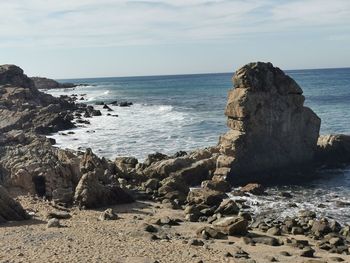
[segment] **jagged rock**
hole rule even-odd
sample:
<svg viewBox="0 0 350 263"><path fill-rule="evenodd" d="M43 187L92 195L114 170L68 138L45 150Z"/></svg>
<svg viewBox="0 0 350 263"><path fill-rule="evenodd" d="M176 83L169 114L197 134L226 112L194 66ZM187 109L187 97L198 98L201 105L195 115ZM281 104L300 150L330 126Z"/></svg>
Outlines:
<svg viewBox="0 0 350 263"><path fill-rule="evenodd" d="M190 204L204 204L210 206L219 206L222 201L226 196L226 194L221 192L200 188L196 189L192 189L188 194L187 198L187 202Z"/></svg>
<svg viewBox="0 0 350 263"><path fill-rule="evenodd" d="M160 184L159 180L155 179L148 179L143 185L145 189L157 190L159 188Z"/></svg>
<svg viewBox="0 0 350 263"><path fill-rule="evenodd" d="M202 188L205 188L221 192L229 192L231 189L231 187L229 183L225 181L219 181L209 180L205 180L207 181L203 181L201 185Z"/></svg>
<svg viewBox="0 0 350 263"><path fill-rule="evenodd" d="M136 168L137 163L138 165L138 161L136 158L132 157L119 157L115 159L115 164L117 168L118 169L124 173L127 173L132 169Z"/></svg>
<svg viewBox="0 0 350 263"><path fill-rule="evenodd" d="M169 158L170 157L166 155L158 152L157 152L153 154L149 154L144 163L146 166L150 166L153 163L161 161Z"/></svg>
<svg viewBox="0 0 350 263"><path fill-rule="evenodd" d="M15 144L4 147L0 147L3 153L0 159L0 164L2 167L3 179L7 184L20 187L32 194L36 194L40 196L44 196L55 201L70 204L72 201L75 187L80 177L79 164L79 158L71 152L53 147L50 141L44 137L39 137L29 134L22 134L24 137L15 136L21 138L22 144Z"/></svg>
<svg viewBox="0 0 350 263"><path fill-rule="evenodd" d="M70 83L60 83L52 79L50 79L42 77L32 77L30 78L34 83L35 88L40 89L50 89L69 88L73 88L77 86L76 84Z"/></svg>
<svg viewBox="0 0 350 263"><path fill-rule="evenodd" d="M24 73L22 69L15 65L11 65L7 64L8 65L0 65L0 85L4 85L9 84L16 86L32 89L34 86L34 84L31 79L27 77Z"/></svg>
<svg viewBox="0 0 350 263"><path fill-rule="evenodd" d="M220 219L213 223L213 227L218 230L226 234L234 236L237 235L243 235L247 233L248 227L248 221L245 219L241 217L228 217Z"/></svg>
<svg viewBox="0 0 350 263"><path fill-rule="evenodd" d="M17 202L12 198L10 196L5 188L1 185L0 186L0 224L9 221L19 221L23 220L28 219L28 215L27 214L20 204Z"/></svg>
<svg viewBox="0 0 350 263"><path fill-rule="evenodd" d="M240 209L239 208L237 204L232 200L230 199L226 199L225 201L224 199L216 210L215 213L219 213L223 215L236 215L238 214Z"/></svg>
<svg viewBox="0 0 350 263"><path fill-rule="evenodd" d="M80 207L89 209L90 208L94 208L117 204L130 203L134 201L132 197L122 189L114 185L104 185L100 183L96 174L92 172L88 172L82 176L76 188L75 193L74 199L76 204Z"/></svg>
<svg viewBox="0 0 350 263"><path fill-rule="evenodd" d="M0 67L0 114L2 117L0 120L0 132L6 132L15 129L26 131L34 131L38 133L46 134L57 131L61 129L67 129L75 127L72 122L73 117L70 111L76 107L74 103L62 98L56 98L48 94L40 92L36 89L32 80L27 77L19 67L12 65L4 65Z"/></svg>
<svg viewBox="0 0 350 263"><path fill-rule="evenodd" d="M338 135L323 135L318 138L317 147L316 161L322 164L326 163L327 164L333 164L350 163L350 135L336 134Z"/></svg>
<svg viewBox="0 0 350 263"><path fill-rule="evenodd" d="M192 162L188 158L180 157L181 158L176 158L163 160L158 162L154 162L149 166L145 169L144 168L143 172L147 177L154 178L163 179L167 177L173 172L175 172L190 166Z"/></svg>
<svg viewBox="0 0 350 263"><path fill-rule="evenodd" d="M195 186L199 185L203 181L210 178L212 174L211 173L215 168L216 161L216 157L212 157L214 158L205 159L194 162L193 164L188 167L179 170L172 173L170 174L172 175L180 178L190 186Z"/></svg>
<svg viewBox="0 0 350 263"><path fill-rule="evenodd" d="M250 193L256 195L263 195L265 190L263 186L260 184L255 183L251 183L244 186L240 189L240 192L245 193Z"/></svg>
<svg viewBox="0 0 350 263"><path fill-rule="evenodd" d="M246 181L252 178L260 179L266 173L291 166L304 164L313 161L316 145L319 134L320 120L312 110L303 106L304 100L302 90L295 81L278 68L273 67L272 63L263 63L259 62L248 64L237 70L233 78L234 88L229 93L228 101L225 113L228 118L228 126L231 130L219 138L220 154L215 173L215 178L227 178L233 181L237 180Z"/></svg>

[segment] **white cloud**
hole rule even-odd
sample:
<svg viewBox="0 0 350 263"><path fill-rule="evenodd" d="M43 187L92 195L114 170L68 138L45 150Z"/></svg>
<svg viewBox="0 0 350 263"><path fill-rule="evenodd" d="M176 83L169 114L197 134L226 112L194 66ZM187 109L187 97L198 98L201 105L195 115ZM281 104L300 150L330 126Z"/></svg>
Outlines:
<svg viewBox="0 0 350 263"><path fill-rule="evenodd" d="M125 0L13 0L0 0L0 46L55 46L72 47L129 45L170 43L182 43L198 41L227 40L237 37L262 32L278 32L304 26L327 26L345 25L350 26L350 0L334 0L330 1L320 0L286 1L262 0L162 0L131 1Z"/></svg>

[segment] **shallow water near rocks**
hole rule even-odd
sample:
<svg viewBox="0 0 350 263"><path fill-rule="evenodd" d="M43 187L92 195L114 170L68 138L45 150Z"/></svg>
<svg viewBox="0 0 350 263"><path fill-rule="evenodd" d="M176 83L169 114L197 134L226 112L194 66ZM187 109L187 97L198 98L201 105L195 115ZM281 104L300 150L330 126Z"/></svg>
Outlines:
<svg viewBox="0 0 350 263"><path fill-rule="evenodd" d="M246 200L245 204L250 207L245 210L252 212L257 218L261 217L275 219L282 219L288 216L293 217L297 215L299 211L304 210L315 211L318 217L325 217L336 220L344 224L350 224L350 167L345 169L329 170L319 171L320 175L320 179L302 184L296 185L279 185L266 188L266 195L260 196L249 195L243 197L229 195L234 200ZM288 193L291 197L284 197L281 193Z"/></svg>
<svg viewBox="0 0 350 263"><path fill-rule="evenodd" d="M188 151L217 144L219 136L227 131L224 109L226 104L228 90L232 87L231 79L232 73L217 74L111 78L66 80L69 82L82 83L90 85L64 90L50 90L49 93L55 96L77 94L80 102L94 105L96 102L129 101L135 103L130 107L110 106L114 112L109 112L100 106L94 107L101 110L103 116L89 119L91 125L76 128L71 135L58 133L51 136L56 140L59 147L85 150L89 146L96 154L113 159L118 156L135 156L141 161L149 154L157 151L169 154L182 150ZM322 215L332 217L345 223L350 221L350 205L345 205L350 198L350 169L345 169L320 171L321 179L301 185L269 187L266 192L270 195L257 197L253 196L246 199L255 213L281 217L295 214L302 209L311 209ZM295 79L302 88L306 98L305 105L313 109L322 120L321 129L321 134L336 133L350 133L350 68L342 69L304 70L286 71L289 75ZM287 198L278 196L281 191L291 192L293 198ZM117 114L118 117L107 116L108 113ZM298 207L290 207L291 203Z"/></svg>

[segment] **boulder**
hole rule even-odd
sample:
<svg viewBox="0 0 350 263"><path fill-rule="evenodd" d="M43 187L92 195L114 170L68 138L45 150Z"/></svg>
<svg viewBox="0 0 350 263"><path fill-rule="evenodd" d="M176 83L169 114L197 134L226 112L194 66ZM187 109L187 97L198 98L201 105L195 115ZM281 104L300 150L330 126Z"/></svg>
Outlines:
<svg viewBox="0 0 350 263"><path fill-rule="evenodd" d="M5 188L1 185L0 186L0 224L9 221L19 221L23 220L28 219L28 215L27 214L20 204L12 198L10 196Z"/></svg>
<svg viewBox="0 0 350 263"><path fill-rule="evenodd" d="M350 135L336 134L338 135L323 135L318 138L317 147L316 161L322 164L328 164L333 165L345 163L350 163Z"/></svg>
<svg viewBox="0 0 350 263"><path fill-rule="evenodd" d="M224 199L216 210L215 213L219 213L223 215L236 215L238 214L240 210L237 204L233 200L229 199Z"/></svg>
<svg viewBox="0 0 350 263"><path fill-rule="evenodd" d="M0 144L0 149L2 152L0 159L0 165L2 168L3 180L6 184L22 188L30 193L61 203L69 204L73 201L74 189L80 177L79 164L79 158L70 151L59 149L52 146L50 140L44 137L39 137L34 134L23 134L23 131L20 137L18 133L15 138L10 136L11 144L8 140L9 145L2 147ZM12 140L21 140L20 145Z"/></svg>
<svg viewBox="0 0 350 263"><path fill-rule="evenodd" d="M235 182L239 180L246 182L252 179L260 179L274 171L289 167L300 166L313 161L320 127L320 119L312 110L304 106L304 100L303 91L295 81L278 68L269 63L256 62L248 64L237 70L233 78L234 88L229 92L227 105L225 113L228 118L227 124L230 129L225 135L221 136L219 141L220 153L216 167L215 178L229 179Z"/></svg>
<svg viewBox="0 0 350 263"><path fill-rule="evenodd" d="M221 192L229 192L231 189L231 187L229 183L225 181L218 181L210 180L206 180L201 183L201 187Z"/></svg>
<svg viewBox="0 0 350 263"><path fill-rule="evenodd" d="M245 219L241 217L227 217L218 220L213 223L213 227L218 230L224 233L232 236L239 235L244 235L247 233L248 227L248 221Z"/></svg>
<svg viewBox="0 0 350 263"><path fill-rule="evenodd" d="M82 176L75 190L74 200L77 205L82 208L95 208L110 205L129 203L134 201L132 197L126 192L122 189L117 186L113 185L103 185L98 179L97 175L92 172L88 172Z"/></svg>
<svg viewBox="0 0 350 263"><path fill-rule="evenodd" d="M187 198L187 202L190 204L204 204L210 206L219 206L222 201L226 196L226 194L221 192L200 188L196 189L192 189L188 194Z"/></svg>
<svg viewBox="0 0 350 263"><path fill-rule="evenodd" d="M251 183L244 186L240 189L240 192L245 193L250 193L256 195L263 195L265 190L263 186L260 184L255 183Z"/></svg>

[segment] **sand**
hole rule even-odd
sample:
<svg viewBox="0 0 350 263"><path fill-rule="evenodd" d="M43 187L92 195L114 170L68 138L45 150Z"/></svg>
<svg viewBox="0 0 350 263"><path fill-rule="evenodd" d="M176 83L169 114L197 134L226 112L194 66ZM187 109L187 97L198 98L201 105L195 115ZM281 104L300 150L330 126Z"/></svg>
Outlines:
<svg viewBox="0 0 350 263"><path fill-rule="evenodd" d="M307 262L308 258L299 257L300 250L286 245L277 247L258 244L254 246L244 244L242 238L236 237L230 237L226 240L203 240L205 246L195 246L187 244L189 240L196 238L195 233L196 229L205 224L201 223L183 222L179 226L163 227L156 235L161 237L167 235L170 240L151 240L152 234L144 231L144 225L152 221L156 218L161 218L167 216L184 220L183 211L169 209L158 203L139 201L133 204L121 205L112 207L120 217L118 220L108 221L99 221L98 217L104 209L94 210L79 210L75 208L70 209L71 219L59 220L63 227L57 228L47 228L47 220L46 216L48 211L58 211L46 201L26 195L21 195L16 198L21 203L25 209L33 214L33 218L27 221L19 222L10 222L0 227L0 262L134 262L217 262L254 262L246 259L241 260L225 256L229 251L233 256L240 247L249 254L249 257L259 263L271 262L271 256L275 257L279 262ZM328 262L333 262L330 257L342 257L346 262L350 262L350 256L331 254L316 249L316 259L322 259ZM281 251L287 251L292 255L288 257L280 254ZM297 239L307 239L303 236L296 236Z"/></svg>

